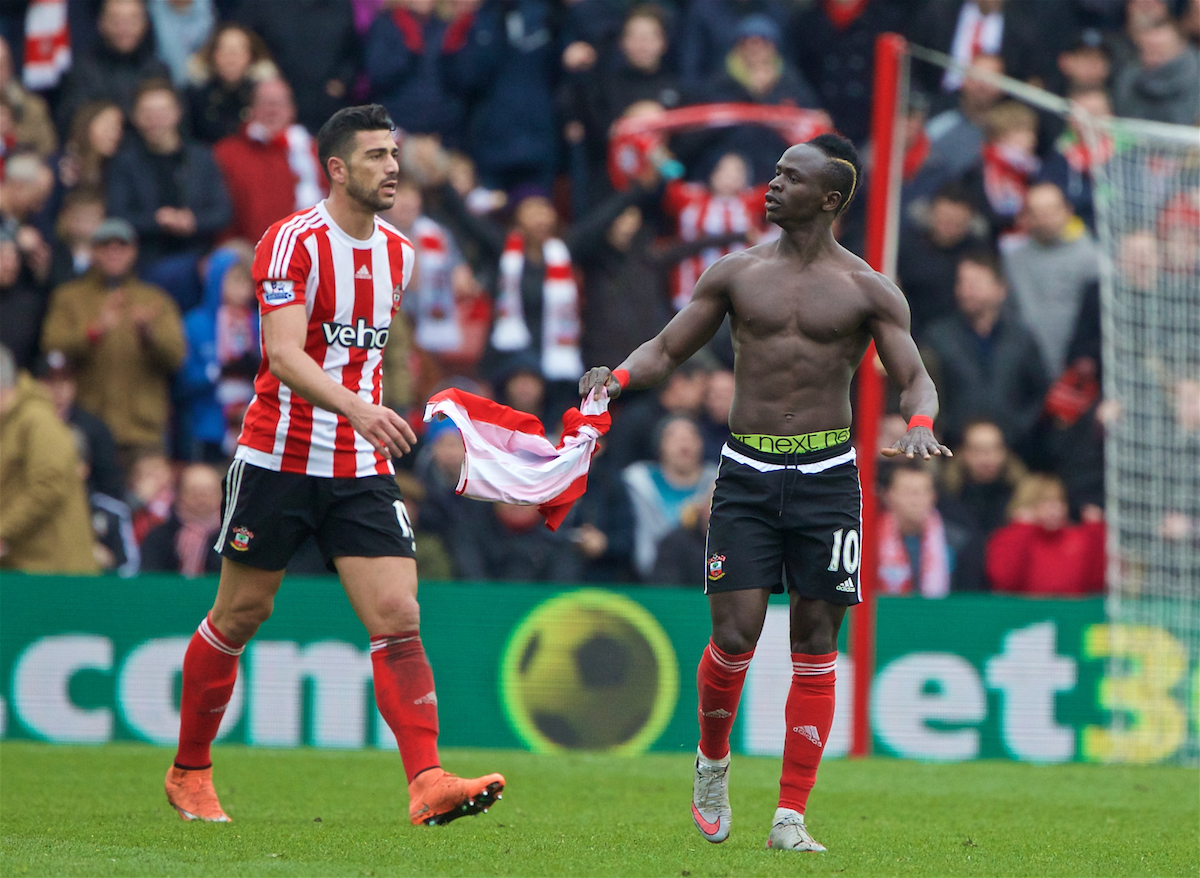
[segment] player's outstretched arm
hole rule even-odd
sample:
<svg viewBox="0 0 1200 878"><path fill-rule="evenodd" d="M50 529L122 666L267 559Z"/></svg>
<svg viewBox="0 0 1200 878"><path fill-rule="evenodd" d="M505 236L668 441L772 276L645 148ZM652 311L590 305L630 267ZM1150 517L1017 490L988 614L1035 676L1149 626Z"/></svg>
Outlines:
<svg viewBox="0 0 1200 878"><path fill-rule="evenodd" d="M901 414L909 420L909 429L892 447L881 449L884 456L904 455L910 459L919 456L927 460L936 455L952 456L950 449L938 442L932 430L932 425L939 411L936 388L923 363L911 335L909 309L903 294L886 276L872 272L865 280L869 287L874 309L869 325L880 358L888 374L901 388Z"/></svg>
<svg viewBox="0 0 1200 878"><path fill-rule="evenodd" d="M295 393L315 406L346 417L355 431L364 437L385 457L398 457L411 450L416 441L414 432L404 419L387 407L369 403L350 390L332 380L304 349L307 332L307 317L304 305L296 304L263 313L261 320L263 339L271 373Z"/></svg>
<svg viewBox="0 0 1200 878"><path fill-rule="evenodd" d="M628 377L624 385L635 389L656 385L695 353L715 335L729 309L729 281L739 259L747 258L742 252L722 257L703 273L695 286L691 300L658 335L641 345L615 369L603 366L590 369L580 380L579 391L585 398L593 387L606 386L610 397L615 398L623 388L614 374L624 370Z"/></svg>

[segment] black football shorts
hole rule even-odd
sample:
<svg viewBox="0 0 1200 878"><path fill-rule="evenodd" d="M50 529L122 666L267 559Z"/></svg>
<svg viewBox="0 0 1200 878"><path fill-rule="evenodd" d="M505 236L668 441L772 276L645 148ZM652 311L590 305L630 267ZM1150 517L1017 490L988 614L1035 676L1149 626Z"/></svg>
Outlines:
<svg viewBox="0 0 1200 878"><path fill-rule="evenodd" d="M854 450L848 441L817 451L784 454L763 452L732 438L724 447L714 494L706 548L705 593L766 588L777 594L790 589L802 597L846 606L860 603L859 567L862 555L861 534L861 492Z"/></svg>
<svg viewBox="0 0 1200 878"><path fill-rule="evenodd" d="M223 557L264 570L283 570L308 536L313 535L328 568L334 570L333 559L340 557L415 557L413 531L397 484L391 475L377 475L355 478L333 478L272 471L235 459L225 476L222 521L215 548Z"/></svg>

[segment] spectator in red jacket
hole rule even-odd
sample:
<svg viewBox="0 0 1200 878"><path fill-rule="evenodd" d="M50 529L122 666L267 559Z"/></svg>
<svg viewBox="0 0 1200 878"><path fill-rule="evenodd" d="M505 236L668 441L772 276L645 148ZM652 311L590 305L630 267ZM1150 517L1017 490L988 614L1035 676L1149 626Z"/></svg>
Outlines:
<svg viewBox="0 0 1200 878"><path fill-rule="evenodd" d="M255 84L247 121L237 133L221 139L213 148L213 155L225 180L233 205L233 220L222 238L240 238L255 243L271 224L296 211L313 206L327 193L327 185L318 160L315 140L303 126L296 123L296 108L291 88L281 78L272 78Z"/></svg>
<svg viewBox="0 0 1200 878"><path fill-rule="evenodd" d="M1009 510L1010 523L996 532L987 544L986 573L994 591L1041 595L1082 595L1102 591L1104 584L1105 560L1105 527L1098 509L1091 507L1085 508L1081 525L1069 522L1066 488L1056 476L1036 474L1027 477L1018 486Z"/></svg>

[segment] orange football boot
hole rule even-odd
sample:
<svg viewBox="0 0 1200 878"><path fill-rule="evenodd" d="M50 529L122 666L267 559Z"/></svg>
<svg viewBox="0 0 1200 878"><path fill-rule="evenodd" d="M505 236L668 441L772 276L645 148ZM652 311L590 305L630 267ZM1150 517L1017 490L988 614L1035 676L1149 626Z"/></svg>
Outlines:
<svg viewBox="0 0 1200 878"><path fill-rule="evenodd" d="M409 809L410 820L415 825L441 825L462 817L485 812L497 801L501 799L505 783L504 776L495 773L472 779L461 778L446 772L439 767L423 771L409 785L410 804Z"/></svg>
<svg viewBox="0 0 1200 878"><path fill-rule="evenodd" d="M185 770L172 765L165 778L165 788L168 801L179 813L182 819L186 821L199 820L209 822L231 822L230 818L223 812L215 791L212 780L212 767L196 770Z"/></svg>

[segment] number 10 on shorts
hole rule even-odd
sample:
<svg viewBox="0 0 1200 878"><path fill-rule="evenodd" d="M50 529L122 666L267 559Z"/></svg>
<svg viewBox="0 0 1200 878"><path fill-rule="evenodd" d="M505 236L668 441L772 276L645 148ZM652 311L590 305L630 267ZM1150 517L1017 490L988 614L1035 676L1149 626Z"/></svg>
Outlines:
<svg viewBox="0 0 1200 878"><path fill-rule="evenodd" d="M840 528L833 533L833 543L830 561L827 570L835 573L841 567L847 574L852 575L858 570L861 557L860 539L857 530Z"/></svg>

